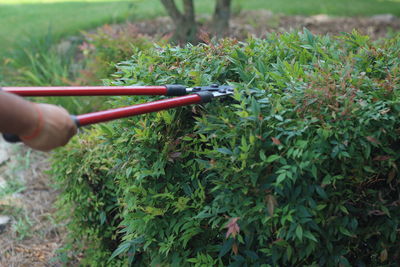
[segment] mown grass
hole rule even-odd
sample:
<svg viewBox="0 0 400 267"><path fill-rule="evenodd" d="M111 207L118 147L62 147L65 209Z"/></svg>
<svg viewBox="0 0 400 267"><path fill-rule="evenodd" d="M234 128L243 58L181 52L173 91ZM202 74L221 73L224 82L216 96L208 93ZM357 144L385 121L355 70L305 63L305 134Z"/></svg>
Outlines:
<svg viewBox="0 0 400 267"><path fill-rule="evenodd" d="M326 14L340 16L369 16L371 15L388 13L400 16L400 0L322 0L261 0L239 0L235 3L245 9L255 9L264 8L269 9L275 12L289 14L300 14L309 15L325 13Z"/></svg>
<svg viewBox="0 0 400 267"><path fill-rule="evenodd" d="M151 18L165 13L159 0L124 0L120 1L90 0L83 1L75 0L0 0L0 53L0 57L6 51L13 48L22 39L27 35L42 37L47 34L49 27L55 36L63 36L76 33L84 29L88 29L102 24L122 21L128 19L140 19ZM358 16L388 13L400 16L400 0L313 0L233 0L234 11L253 9L269 9L275 12L290 14L315 14L324 13L334 15ZM213 9L215 0L194 0L199 13L210 13Z"/></svg>
<svg viewBox="0 0 400 267"><path fill-rule="evenodd" d="M91 0L87 1L71 0L0 0L0 45L0 56L12 48L28 35L36 37L43 37L50 29L55 36L63 36L76 33L84 29L88 29L102 24L122 21L128 19L140 19L151 18L165 13L159 0L125 0L119 1ZM322 1L316 0L237 0L233 2L234 11L239 11L243 9L269 9L275 12L290 14L315 14L324 13L335 15L357 16L390 13L400 16L400 0L328 0ZM214 0L194 0L199 13L208 13L212 12Z"/></svg>
<svg viewBox="0 0 400 267"><path fill-rule="evenodd" d="M95 27L104 23L111 23L125 20L134 13L132 1L84 2L68 2L46 3L4 4L10 2L9 0L0 0L0 55L4 55L8 51L14 48L23 40L28 36L36 37L40 38L46 35L50 29L52 33L55 37L59 37L78 33L80 30Z"/></svg>
<svg viewBox="0 0 400 267"><path fill-rule="evenodd" d="M389 13L400 17L400 0L314 0L233 0L233 11L247 10L268 9L276 13L306 15L321 14L321 13L338 16L368 16L378 14L384 14ZM162 7L159 0L135 0L136 10L136 15L145 16L163 13ZM211 13L214 8L215 0L194 0L199 13Z"/></svg>

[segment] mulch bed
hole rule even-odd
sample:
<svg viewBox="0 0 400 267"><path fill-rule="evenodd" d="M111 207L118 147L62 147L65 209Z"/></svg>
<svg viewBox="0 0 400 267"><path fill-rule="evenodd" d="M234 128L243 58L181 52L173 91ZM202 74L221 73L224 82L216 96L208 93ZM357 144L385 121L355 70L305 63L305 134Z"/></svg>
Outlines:
<svg viewBox="0 0 400 267"><path fill-rule="evenodd" d="M388 14L379 15L371 17L334 17L325 15L305 16L295 15L297 16L289 16L274 14L267 10L261 10L259 11L245 11L233 16L230 23L231 28L227 36L243 40L250 36L261 37L265 37L268 33L275 32L299 31L306 28L315 34L321 34L338 35L344 32L352 32L354 29L363 34L368 35L373 39L383 38L393 33L400 31L400 19L392 15ZM109 27L114 31L119 31L132 32L132 34L141 34L153 38L169 38L174 28L172 20L168 17L159 17L159 18L132 23L113 25ZM210 32L210 25L207 23L202 23L199 28L201 32L205 33ZM206 16L199 16L201 21L210 21L210 17Z"/></svg>

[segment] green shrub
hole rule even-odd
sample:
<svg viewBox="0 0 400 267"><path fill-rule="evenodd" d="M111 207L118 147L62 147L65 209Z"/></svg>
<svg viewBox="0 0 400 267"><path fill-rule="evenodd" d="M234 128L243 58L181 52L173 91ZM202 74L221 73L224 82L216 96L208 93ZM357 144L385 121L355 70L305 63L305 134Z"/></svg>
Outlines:
<svg viewBox="0 0 400 267"><path fill-rule="evenodd" d="M335 38L315 36L306 30L298 34L269 35L265 40L252 39L242 44L231 40L182 48L165 46L141 51L136 48L131 59L118 64L117 80L112 84L162 84L181 83L189 86L228 82L236 88L233 99L149 114L116 121L94 127L74 140L72 144L58 152L55 158L53 173L62 192L60 199L61 212L70 218L70 233L75 242L84 240L86 263L93 266L111 266L130 263L135 266L386 266L399 261L399 159L400 139L399 66L400 36L378 43L371 43L367 37L354 33ZM148 101L156 97L116 97L110 102L115 107Z"/></svg>

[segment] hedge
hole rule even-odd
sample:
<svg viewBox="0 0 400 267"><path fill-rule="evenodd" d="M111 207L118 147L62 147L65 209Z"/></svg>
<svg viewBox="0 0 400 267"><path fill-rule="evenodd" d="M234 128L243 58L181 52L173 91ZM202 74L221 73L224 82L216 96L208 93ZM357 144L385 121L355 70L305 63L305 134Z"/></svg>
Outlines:
<svg viewBox="0 0 400 267"><path fill-rule="evenodd" d="M186 107L124 119L96 126L83 132L67 147L56 153L52 172L62 192L59 199L60 213L68 217L72 249L84 252L83 265L100 266L381 266L391 266L400 260L399 236L400 224L399 156L400 110L399 96L400 62L400 35L376 43L355 32L335 37L313 35L306 30L300 33L272 34L264 39L250 39L243 43L230 39L187 47L157 46L150 49L135 49L131 58L118 64L118 72L105 84L122 85L155 85L162 84L207 85L212 83L229 84L236 88L233 98L214 101L208 104ZM161 97L113 97L109 103L115 107L145 102Z"/></svg>

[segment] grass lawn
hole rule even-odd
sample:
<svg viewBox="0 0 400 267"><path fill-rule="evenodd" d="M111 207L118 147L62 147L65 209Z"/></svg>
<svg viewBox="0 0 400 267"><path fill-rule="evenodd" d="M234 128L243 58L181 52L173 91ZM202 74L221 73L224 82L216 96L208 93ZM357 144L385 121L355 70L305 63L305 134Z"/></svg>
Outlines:
<svg viewBox="0 0 400 267"><path fill-rule="evenodd" d="M0 55L4 55L7 50L12 49L21 40L29 36L38 37L45 36L49 30L56 36L63 36L76 33L83 29L91 28L102 24L107 23L125 20L134 13L132 1L75 1L71 2L57 1L42 1L10 0L0 0Z"/></svg>
<svg viewBox="0 0 400 267"><path fill-rule="evenodd" d="M341 16L368 16L378 14L385 14L389 13L400 17L400 0L233 0L233 11L246 10L269 9L276 13L307 15L320 14L322 13L327 14ZM159 12L163 12L160 4L160 0L133 0L137 6L137 12L146 15L148 11L152 14ZM194 0L199 13L209 13L213 11L215 0ZM180 2L179 0L175 2Z"/></svg>
<svg viewBox="0 0 400 267"><path fill-rule="evenodd" d="M340 16L368 16L378 14L385 14L389 13L400 17L400 0L237 0L236 5L245 9L253 9L266 8L278 13L293 14L315 15L316 14L326 14Z"/></svg>
<svg viewBox="0 0 400 267"><path fill-rule="evenodd" d="M165 13L159 0L88 0L84 1L74 0L0 0L0 56L15 46L19 41L27 36L41 37L47 34L49 29L56 36L65 36L71 34L75 34L81 30L92 28L101 24L122 21L128 19L141 19L154 17ZM317 14L324 13L335 15L355 16L388 13L400 16L400 0L233 0L234 11L250 9L269 9L275 12L289 14ZM194 0L199 13L210 13L213 9L215 0Z"/></svg>

